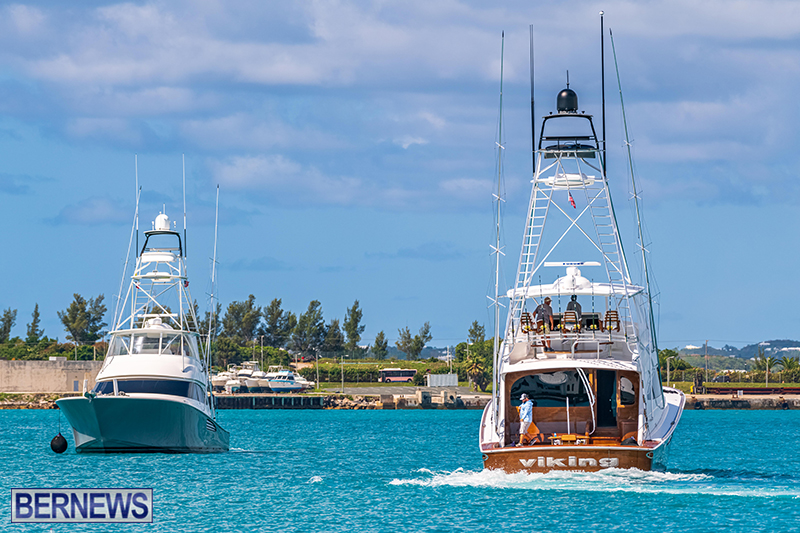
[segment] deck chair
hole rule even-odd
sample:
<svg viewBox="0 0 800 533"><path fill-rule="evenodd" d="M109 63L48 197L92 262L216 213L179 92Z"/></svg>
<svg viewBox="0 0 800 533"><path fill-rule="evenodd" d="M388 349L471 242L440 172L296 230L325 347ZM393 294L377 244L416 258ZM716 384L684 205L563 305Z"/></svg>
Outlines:
<svg viewBox="0 0 800 533"><path fill-rule="evenodd" d="M523 333L527 333L532 332L534 328L532 319L531 314L527 312L523 312L521 316L521 328Z"/></svg>
<svg viewBox="0 0 800 533"><path fill-rule="evenodd" d="M580 321L577 316L577 312L569 310L571 311L565 311L562 316L561 322L563 325L565 330L568 330L571 326L571 331L580 332Z"/></svg>
<svg viewBox="0 0 800 533"><path fill-rule="evenodd" d="M604 319L604 329L607 330L615 329L616 331L620 331L620 323L618 313L618 311L614 310L610 310L606 312Z"/></svg>

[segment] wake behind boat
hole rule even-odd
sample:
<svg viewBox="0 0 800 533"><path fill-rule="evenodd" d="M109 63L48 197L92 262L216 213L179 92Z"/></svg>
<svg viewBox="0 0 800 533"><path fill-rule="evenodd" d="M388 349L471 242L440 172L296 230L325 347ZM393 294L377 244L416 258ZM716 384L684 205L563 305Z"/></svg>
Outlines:
<svg viewBox="0 0 800 533"><path fill-rule="evenodd" d="M493 398L484 411L478 436L485 468L509 471L596 470L613 467L648 470L664 464L666 450L686 402L682 392L661 385L646 261L642 264L644 283L634 284L625 256L605 170L605 156L591 116L578 112L578 96L568 85L557 97L557 114L545 115L535 153L535 172L515 285L507 294L510 304L502 344L495 349Z"/></svg>
<svg viewBox="0 0 800 533"><path fill-rule="evenodd" d="M80 397L59 399L57 403L72 427L78 452L220 452L229 450L229 433L217 424L209 374L208 345L203 346L198 328L198 320L190 293L185 261L185 249L179 233L170 229L170 221L166 214L159 214L153 225L153 230L145 232L145 242L139 254L126 296L113 330L104 364L97 377L94 389Z"/></svg>

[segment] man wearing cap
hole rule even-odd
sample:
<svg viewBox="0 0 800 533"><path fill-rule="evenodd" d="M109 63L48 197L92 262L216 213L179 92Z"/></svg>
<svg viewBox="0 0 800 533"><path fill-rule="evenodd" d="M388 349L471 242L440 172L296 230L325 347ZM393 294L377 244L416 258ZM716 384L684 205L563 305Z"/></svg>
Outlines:
<svg viewBox="0 0 800 533"><path fill-rule="evenodd" d="M571 301L567 304L566 311L575 311L577 316L577 320L581 320L582 316L582 309L580 304L577 300L577 295L571 295Z"/></svg>
<svg viewBox="0 0 800 533"><path fill-rule="evenodd" d="M544 351L553 351L548 333L553 329L553 316L552 309L550 305L551 299L550 297L545 297L544 303L538 305L534 312L534 319L538 328L540 323L542 324L543 332L545 335L545 341Z"/></svg>
<svg viewBox="0 0 800 533"><path fill-rule="evenodd" d="M519 441L516 446L522 446L528 443L522 441L527 439L526 435L529 428L533 421L532 410L533 405L526 393L523 393L520 398L522 402L519 409L520 421Z"/></svg>

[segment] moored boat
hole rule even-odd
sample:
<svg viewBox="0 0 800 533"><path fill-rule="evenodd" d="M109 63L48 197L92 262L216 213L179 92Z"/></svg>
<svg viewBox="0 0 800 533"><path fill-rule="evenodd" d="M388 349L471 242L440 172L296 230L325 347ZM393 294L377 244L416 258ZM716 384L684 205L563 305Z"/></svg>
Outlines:
<svg viewBox="0 0 800 533"><path fill-rule="evenodd" d="M499 305L496 320L494 367L492 401L485 407L479 431L479 445L485 467L510 472L564 470L596 471L607 468L638 468L643 470L664 467L666 451L685 404L684 394L661 384L658 365L658 350L646 258L639 265L642 282L634 282L623 248L606 173L604 139L598 139L592 116L578 111L577 94L567 86L557 97L557 112L544 117L534 153L535 168L515 286L507 292L509 304L504 335L499 334ZM498 218L498 257L500 251ZM638 245L643 249L640 231Z"/></svg>
<svg viewBox="0 0 800 533"><path fill-rule="evenodd" d="M211 392L208 346L202 343L186 270L184 244L179 233L171 229L169 218L163 213L157 216L152 230L145 232L145 242L138 257L126 296L115 322L104 363L96 379L96 387L79 397L61 399L56 402L72 426L77 452L219 452L229 450L229 433L217 423L214 397Z"/></svg>

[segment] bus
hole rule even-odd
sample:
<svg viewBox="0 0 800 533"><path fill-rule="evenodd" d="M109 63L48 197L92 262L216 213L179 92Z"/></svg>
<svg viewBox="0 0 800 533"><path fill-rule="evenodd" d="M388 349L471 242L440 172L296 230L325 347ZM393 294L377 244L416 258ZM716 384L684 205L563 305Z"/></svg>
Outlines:
<svg viewBox="0 0 800 533"><path fill-rule="evenodd" d="M380 369L380 374L379 381L383 383L396 382L411 382L418 370L415 369L387 368L385 369Z"/></svg>

